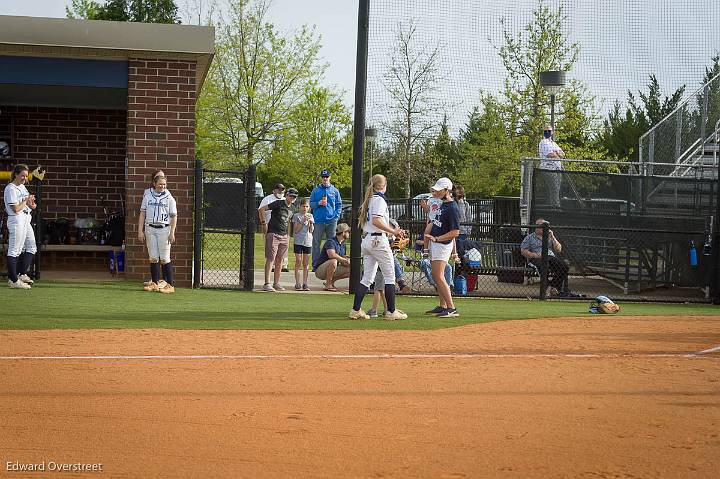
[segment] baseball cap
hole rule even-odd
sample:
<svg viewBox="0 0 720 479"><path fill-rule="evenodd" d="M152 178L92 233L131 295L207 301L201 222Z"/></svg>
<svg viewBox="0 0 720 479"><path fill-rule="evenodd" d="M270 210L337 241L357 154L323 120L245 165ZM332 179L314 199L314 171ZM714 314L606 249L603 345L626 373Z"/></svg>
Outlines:
<svg viewBox="0 0 720 479"><path fill-rule="evenodd" d="M285 190L285 186L281 183L276 183L273 188L274 190L276 189L281 190Z"/></svg>
<svg viewBox="0 0 720 479"><path fill-rule="evenodd" d="M431 187L432 190L437 191L444 189L452 189L452 184L451 180L446 177L441 177L443 178L438 179L436 183L432 186Z"/></svg>
<svg viewBox="0 0 720 479"><path fill-rule="evenodd" d="M349 225L345 223L341 223L337 225L336 230L336 235L350 230L351 229Z"/></svg>
<svg viewBox="0 0 720 479"><path fill-rule="evenodd" d="M331 175L330 171L327 169L323 169L320 174L321 177L330 177Z"/></svg>
<svg viewBox="0 0 720 479"><path fill-rule="evenodd" d="M286 196L297 197L298 195L298 190L294 188L290 187L286 192Z"/></svg>

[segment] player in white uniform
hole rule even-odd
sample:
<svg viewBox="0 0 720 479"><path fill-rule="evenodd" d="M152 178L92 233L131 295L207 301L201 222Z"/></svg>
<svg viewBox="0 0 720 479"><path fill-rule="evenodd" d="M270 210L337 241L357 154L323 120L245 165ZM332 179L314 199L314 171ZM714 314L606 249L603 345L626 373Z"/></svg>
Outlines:
<svg viewBox="0 0 720 479"><path fill-rule="evenodd" d="M362 249L364 270L362 280L356 288L353 308L348 315L349 319L369 319L368 315L361 309L363 299L375 277L378 267L381 271L385 282L384 290L387 306L384 320L399 320L408 318L405 313L395 308L395 282L394 259L387 236L391 235L400 238L405 237L405 232L401 228L390 226L388 206L384 195L387 189L387 181L384 176L379 174L372 177L359 213L359 225L363 231Z"/></svg>
<svg viewBox="0 0 720 479"><path fill-rule="evenodd" d="M36 207L35 196L30 194L25 186L28 179L29 169L27 165L19 164L12 169L12 181L5 187L4 196L5 213L7 214L7 226L9 237L7 257L8 271L8 284L11 288L22 289L30 289L33 281L26 273L33 260L34 255L37 250L34 233L31 223L31 213Z"/></svg>
<svg viewBox="0 0 720 479"><path fill-rule="evenodd" d="M145 192L141 205L138 226L138 239L146 242L149 256L151 276L151 282L143 288L147 291L158 291L162 293L174 293L172 264L170 257L170 245L175 242L175 233L177 221L177 209L176 202L167 189L167 179L163 176L158 175L153 179L154 187ZM160 278L161 270L167 284L163 287L157 286Z"/></svg>

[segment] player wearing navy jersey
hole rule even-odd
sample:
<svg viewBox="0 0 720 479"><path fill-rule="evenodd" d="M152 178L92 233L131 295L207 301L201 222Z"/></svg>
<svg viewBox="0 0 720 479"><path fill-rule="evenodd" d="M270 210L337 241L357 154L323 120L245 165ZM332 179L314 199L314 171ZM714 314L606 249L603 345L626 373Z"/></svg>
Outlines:
<svg viewBox="0 0 720 479"><path fill-rule="evenodd" d="M406 319L407 315L395 307L395 281L394 258L387 235L403 238L406 234L401 228L390 226L389 210L384 196L387 189L387 179L382 175L374 175L370 180L359 214L358 222L363 231L362 248L364 270L362 278L356 289L353 307L349 314L349 319L369 319L369 315L361 309L363 299L374 279L378 268L382 271L386 304L385 320L399 320Z"/></svg>
<svg viewBox="0 0 720 479"><path fill-rule="evenodd" d="M453 200L451 195L452 183L448 178L442 177L431 188L433 197L442 200L439 213L428 221L424 236L425 244L429 251L432 273L440 299L440 305L427 313L434 314L439 317L455 317L460 316L453 302L450 287L445 278L444 273L450 257L453 252L455 239L460 233L460 215L456 204Z"/></svg>
<svg viewBox="0 0 720 479"><path fill-rule="evenodd" d="M177 211L176 202L167 189L167 179L163 176L157 175L154 179L152 188L145 192L141 205L138 226L138 238L146 243L149 256L151 276L151 282L143 288L147 291L158 291L162 293L174 293L172 264L170 257L170 245L175 242L175 233L177 221ZM166 283L163 287L157 286L160 279L161 269Z"/></svg>
<svg viewBox="0 0 720 479"><path fill-rule="evenodd" d="M11 177L12 181L5 187L4 194L5 211L8 217L7 226L9 235L8 240L7 262L8 266L8 284L11 288L22 289L30 289L33 282L26 273L33 260L34 255L37 250L34 233L31 223L31 212L36 208L35 197L29 193L25 186L29 175L29 169L27 165L19 164L13 168Z"/></svg>

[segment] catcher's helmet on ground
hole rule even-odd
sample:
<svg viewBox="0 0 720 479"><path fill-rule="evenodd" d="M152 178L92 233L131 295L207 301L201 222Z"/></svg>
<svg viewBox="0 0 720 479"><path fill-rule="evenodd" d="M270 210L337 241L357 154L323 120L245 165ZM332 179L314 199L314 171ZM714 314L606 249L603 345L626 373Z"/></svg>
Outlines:
<svg viewBox="0 0 720 479"><path fill-rule="evenodd" d="M621 308L609 298L606 296L598 296L590 303L589 310L590 313L596 314L600 313L605 314L612 314L617 313Z"/></svg>

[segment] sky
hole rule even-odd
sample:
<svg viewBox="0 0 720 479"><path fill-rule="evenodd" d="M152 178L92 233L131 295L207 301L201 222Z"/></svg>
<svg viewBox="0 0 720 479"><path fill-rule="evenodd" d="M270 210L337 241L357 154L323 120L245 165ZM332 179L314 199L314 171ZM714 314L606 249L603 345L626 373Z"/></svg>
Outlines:
<svg viewBox="0 0 720 479"><path fill-rule="evenodd" d="M289 32L303 25L315 26L317 31L321 36L322 47L321 54L322 60L329 65L324 84L334 86L343 91L346 105L351 106L354 99L355 67L358 0L273 0L271 6L271 21L282 31ZM0 14L40 17L51 17L66 18L65 7L71 0L0 0ZM185 11L189 0L175 0L181 11Z"/></svg>

